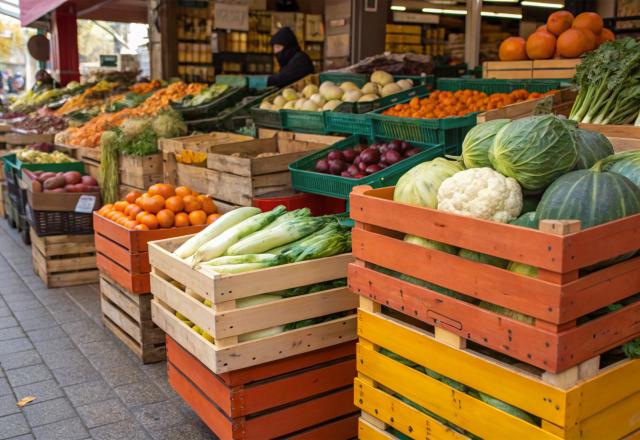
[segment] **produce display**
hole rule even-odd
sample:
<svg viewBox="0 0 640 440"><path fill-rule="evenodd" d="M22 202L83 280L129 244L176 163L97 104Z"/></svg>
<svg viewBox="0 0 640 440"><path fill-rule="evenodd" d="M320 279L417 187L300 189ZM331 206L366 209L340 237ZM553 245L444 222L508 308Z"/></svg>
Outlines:
<svg viewBox="0 0 640 440"><path fill-rule="evenodd" d="M16 156L18 160L24 163L35 164L64 163L75 162L75 160L64 153L60 151L54 151L50 153L32 149L16 150Z"/></svg>
<svg viewBox="0 0 640 440"><path fill-rule="evenodd" d="M284 109L310 111L333 111L344 102L369 102L407 90L414 86L411 79L401 79L396 82L391 74L383 71L376 71L371 74L370 81L360 88L352 82L347 81L337 85L330 81L324 81L319 87L313 84L309 84L299 93L292 88L285 88L281 94L270 100L265 99L260 105L260 109L273 110Z"/></svg>
<svg viewBox="0 0 640 440"><path fill-rule="evenodd" d="M315 165L315 171L322 173L357 179L373 174L405 159L421 152L421 149L412 147L409 143L403 141L396 140L386 143L375 143L371 145L364 145L360 144L348 149L340 150L336 149L328 153L326 157L318 160Z"/></svg>
<svg viewBox="0 0 640 440"><path fill-rule="evenodd" d="M499 57L501 61L535 60L557 58L577 58L584 54L597 48L606 41L614 41L615 37L612 31L603 27L603 19L596 12L584 12L575 17L569 11L561 10L550 14L545 25L541 26L525 40L521 37L509 37L502 42L499 49Z"/></svg>
<svg viewBox="0 0 640 440"><path fill-rule="evenodd" d="M537 228L539 221L547 219L562 220L579 220L583 229L640 213L640 167L640 150L614 154L609 140L600 134L581 130L571 121L551 115L540 115L512 121L500 120L479 126L470 131L464 140L462 157L458 161L439 158L416 166L399 179L394 192L394 201L477 218L531 228ZM406 236L405 241L495 266L527 276L537 277L537 268L415 237ZM482 307L524 322L532 322L533 318L490 304L479 303ZM632 253L593 265L592 271L631 257ZM475 301L463 295L436 287L443 293L468 301ZM411 282L423 283L411 277Z"/></svg>
<svg viewBox="0 0 640 440"><path fill-rule="evenodd" d="M384 71L393 75L401 75L418 76L424 74L430 74L436 68L430 56L421 55L410 53L401 54L393 53L384 53L365 58L357 63L346 68L338 70L344 72L370 74L376 71Z"/></svg>
<svg viewBox="0 0 640 440"><path fill-rule="evenodd" d="M200 106L211 102L230 89L230 86L226 84L212 84L212 85L196 94L186 96L176 102L179 107L186 108Z"/></svg>
<svg viewBox="0 0 640 440"><path fill-rule="evenodd" d="M206 86L202 84L187 84L180 82L176 82L155 92L140 105L134 108L126 108L120 111L113 113L104 113L95 117L81 127L69 127L57 140L62 143L74 146L86 147L90 148L97 147L100 143L100 139L104 131L121 126L127 119L152 116L169 106L170 102L178 100L187 95L197 94Z"/></svg>
<svg viewBox="0 0 640 440"><path fill-rule="evenodd" d="M13 124L13 128L26 132L41 134L54 134L64 130L67 128L68 124L65 119L52 115L42 115L44 116L32 115L34 116L29 116L22 120Z"/></svg>
<svg viewBox="0 0 640 440"><path fill-rule="evenodd" d="M553 90L545 93L531 93L522 89L516 90L510 93L495 93L488 95L482 92L475 90L464 89L453 92L449 91L435 91L425 98L412 98L409 102L395 105L383 111L384 115L400 117L429 119L459 116L464 116L470 113L495 109L516 103L552 95L557 92Z"/></svg>
<svg viewBox="0 0 640 440"><path fill-rule="evenodd" d="M124 200L106 204L97 211L98 214L119 224L128 229L142 231L164 228L181 227L193 225L203 225L212 223L220 216L217 212L217 206L211 198L205 195L201 195L184 186L175 188L167 183L158 183L149 187L144 194L134 191L127 194Z"/></svg>
<svg viewBox="0 0 640 440"><path fill-rule="evenodd" d="M71 96L83 91L85 86L82 85L77 82L73 81L63 88L50 88L37 92L33 90L27 90L20 94L16 100L9 107L12 112L17 112L28 113L36 109L61 98L64 96Z"/></svg>
<svg viewBox="0 0 640 440"><path fill-rule="evenodd" d="M331 256L351 251L351 234L349 229L341 227L335 216L311 217L309 209L305 208L287 212L285 206L278 206L271 211L261 212L259 208L245 207L236 209L224 215L212 224L182 244L173 254L187 260L195 267L205 266L218 273L239 273L284 264Z"/></svg>
<svg viewBox="0 0 640 440"><path fill-rule="evenodd" d="M579 87L579 92L570 114L570 118L576 122L598 124L633 124L640 126L640 57L640 43L631 38L627 38L601 45L598 49L585 55L581 63L577 66L575 81Z"/></svg>
<svg viewBox="0 0 640 440"><path fill-rule="evenodd" d="M60 172L32 171L26 169L22 172L32 180L32 184L31 188L33 192L77 193L98 192L99 190L98 183L92 176L84 175L77 171Z"/></svg>
<svg viewBox="0 0 640 440"><path fill-rule="evenodd" d="M69 99L58 109L54 112L58 116L63 116L75 111L77 111L93 105L99 105L109 93L113 91L119 84L105 81L101 81L86 89L84 92Z"/></svg>
<svg viewBox="0 0 640 440"><path fill-rule="evenodd" d="M18 112L3 112L1 113L0 114L0 120L5 120L5 121L9 120L13 120L26 117L27 115L26 113Z"/></svg>

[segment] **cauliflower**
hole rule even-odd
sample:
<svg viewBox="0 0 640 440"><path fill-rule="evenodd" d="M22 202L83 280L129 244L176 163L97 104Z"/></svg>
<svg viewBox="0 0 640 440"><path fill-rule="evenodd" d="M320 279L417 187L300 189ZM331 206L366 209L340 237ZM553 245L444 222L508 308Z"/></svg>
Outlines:
<svg viewBox="0 0 640 440"><path fill-rule="evenodd" d="M437 209L439 210L472 217L506 223L518 217L522 209L522 191L516 180L510 177L506 177L490 168L474 168L459 172L444 181L439 188L437 195L438 204Z"/></svg>

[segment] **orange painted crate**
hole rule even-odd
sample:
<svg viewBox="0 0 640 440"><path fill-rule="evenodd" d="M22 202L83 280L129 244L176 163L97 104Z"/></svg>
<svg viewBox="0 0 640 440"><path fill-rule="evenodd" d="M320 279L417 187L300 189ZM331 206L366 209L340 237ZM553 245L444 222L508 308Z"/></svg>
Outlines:
<svg viewBox="0 0 640 440"><path fill-rule="evenodd" d="M134 294L141 294L150 292L150 279L149 275L151 271L147 245L149 241L159 240L197 233L205 226L193 226L178 228L159 229L150 231L135 231L129 230L113 221L95 213L93 217L94 225L96 250L97 254L96 258L98 268L125 289Z"/></svg>
<svg viewBox="0 0 640 440"><path fill-rule="evenodd" d="M281 438L301 440L330 439L335 440L356 438L358 409L353 404L353 381L356 374L355 357L355 343L351 342L261 365L218 375L209 370L192 355L171 338L166 336L168 378L171 385L213 432L223 440Z"/></svg>
<svg viewBox="0 0 640 440"><path fill-rule="evenodd" d="M373 190L369 187L358 187L350 194L351 217L356 223L353 233L353 254L357 261L349 267L349 285L353 291L380 304L552 373L562 372L640 335L640 301L632 302L615 311L580 324L577 320L597 310L632 296L640 291L640 257L633 258L579 277L579 269L640 248L640 214L584 230L563 235L561 228L576 227L568 222L544 222L543 228L555 227L559 233L548 232L492 222L394 202L394 187ZM506 270L404 242L405 233L537 267L540 271L537 278L520 275ZM372 264L396 271L466 295L471 298L499 305L535 318L535 324L524 323L478 307L473 303L457 299L374 270Z"/></svg>

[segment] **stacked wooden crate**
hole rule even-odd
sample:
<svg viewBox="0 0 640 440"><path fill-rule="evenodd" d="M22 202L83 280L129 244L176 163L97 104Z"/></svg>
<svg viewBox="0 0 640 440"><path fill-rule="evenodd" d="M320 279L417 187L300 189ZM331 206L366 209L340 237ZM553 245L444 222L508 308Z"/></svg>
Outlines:
<svg viewBox="0 0 640 440"><path fill-rule="evenodd" d="M211 196L216 203L224 207L251 206L254 198L270 193L291 189L291 178L288 168L289 164L315 150L321 149L341 139L335 137L310 135L298 137L284 135L263 139L254 139L226 133L210 133L204 135L162 140L162 149L166 156L165 174L167 182L177 185L186 185L194 190ZM207 153L206 165L198 166L175 162L175 154L185 150Z"/></svg>
<svg viewBox="0 0 640 440"><path fill-rule="evenodd" d="M491 61L483 63L483 78L508 79L570 79L574 77L576 72L576 67L581 61L580 57L576 59L556 59L544 60L522 61Z"/></svg>
<svg viewBox="0 0 640 440"><path fill-rule="evenodd" d="M626 358L619 346L640 336L640 302L636 296L640 288L640 258L629 259L581 276L580 270L614 257L638 250L640 243L636 233L640 215L579 231L579 221L542 221L538 230L485 221L393 202L393 187L376 190L358 186L351 195L351 217L357 222L352 234L355 262L349 267L349 287L361 296L359 313L358 376L355 383L355 404L361 408L360 439L399 438L461 438L618 439L640 434L640 360ZM538 277L530 277L403 241L405 233L538 268Z"/></svg>
<svg viewBox="0 0 640 440"><path fill-rule="evenodd" d="M151 280L153 319L174 342L168 342L180 355L169 354L169 375L171 384L218 437L229 439L270 438L319 438L348 439L356 436L352 388L352 381L355 374L354 358L357 297L344 286L244 307L239 304L241 299L345 278L348 263L352 261L352 255L348 254L274 267L256 271L222 276L204 267L196 269L172 253L188 236L149 243L149 252L152 269ZM315 318L326 318L326 321L269 335L267 330ZM188 364L178 358L189 358Z"/></svg>
<svg viewBox="0 0 640 440"><path fill-rule="evenodd" d="M119 159L119 172L120 187L119 192L122 197L131 191L136 191L144 193L148 187L156 183L163 182L163 161L161 153L142 156L135 156L121 155Z"/></svg>
<svg viewBox="0 0 640 440"><path fill-rule="evenodd" d="M198 226L141 231L130 230L94 212L95 245L97 256L97 265L100 271L100 284L103 321L108 328L146 363L158 362L165 359L164 334L151 320L150 266L149 262L148 241L197 232L204 227Z"/></svg>

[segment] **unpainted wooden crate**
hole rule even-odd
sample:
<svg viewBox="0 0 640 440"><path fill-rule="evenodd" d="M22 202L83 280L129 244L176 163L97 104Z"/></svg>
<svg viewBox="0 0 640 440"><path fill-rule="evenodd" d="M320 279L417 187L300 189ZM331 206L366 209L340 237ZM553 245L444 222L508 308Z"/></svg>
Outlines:
<svg viewBox="0 0 640 440"><path fill-rule="evenodd" d="M163 361L166 357L165 340L165 334L159 327L154 324L151 318L151 294L132 294L123 289L116 283L104 275L100 275L100 287L102 318L103 322L107 328L145 363L151 363Z"/></svg>
<svg viewBox="0 0 640 440"><path fill-rule="evenodd" d="M32 245L32 257L34 271L43 281L50 288L96 283L98 279L98 272L96 264L96 255L93 235L60 235L39 237L31 227L30 234Z"/></svg>

